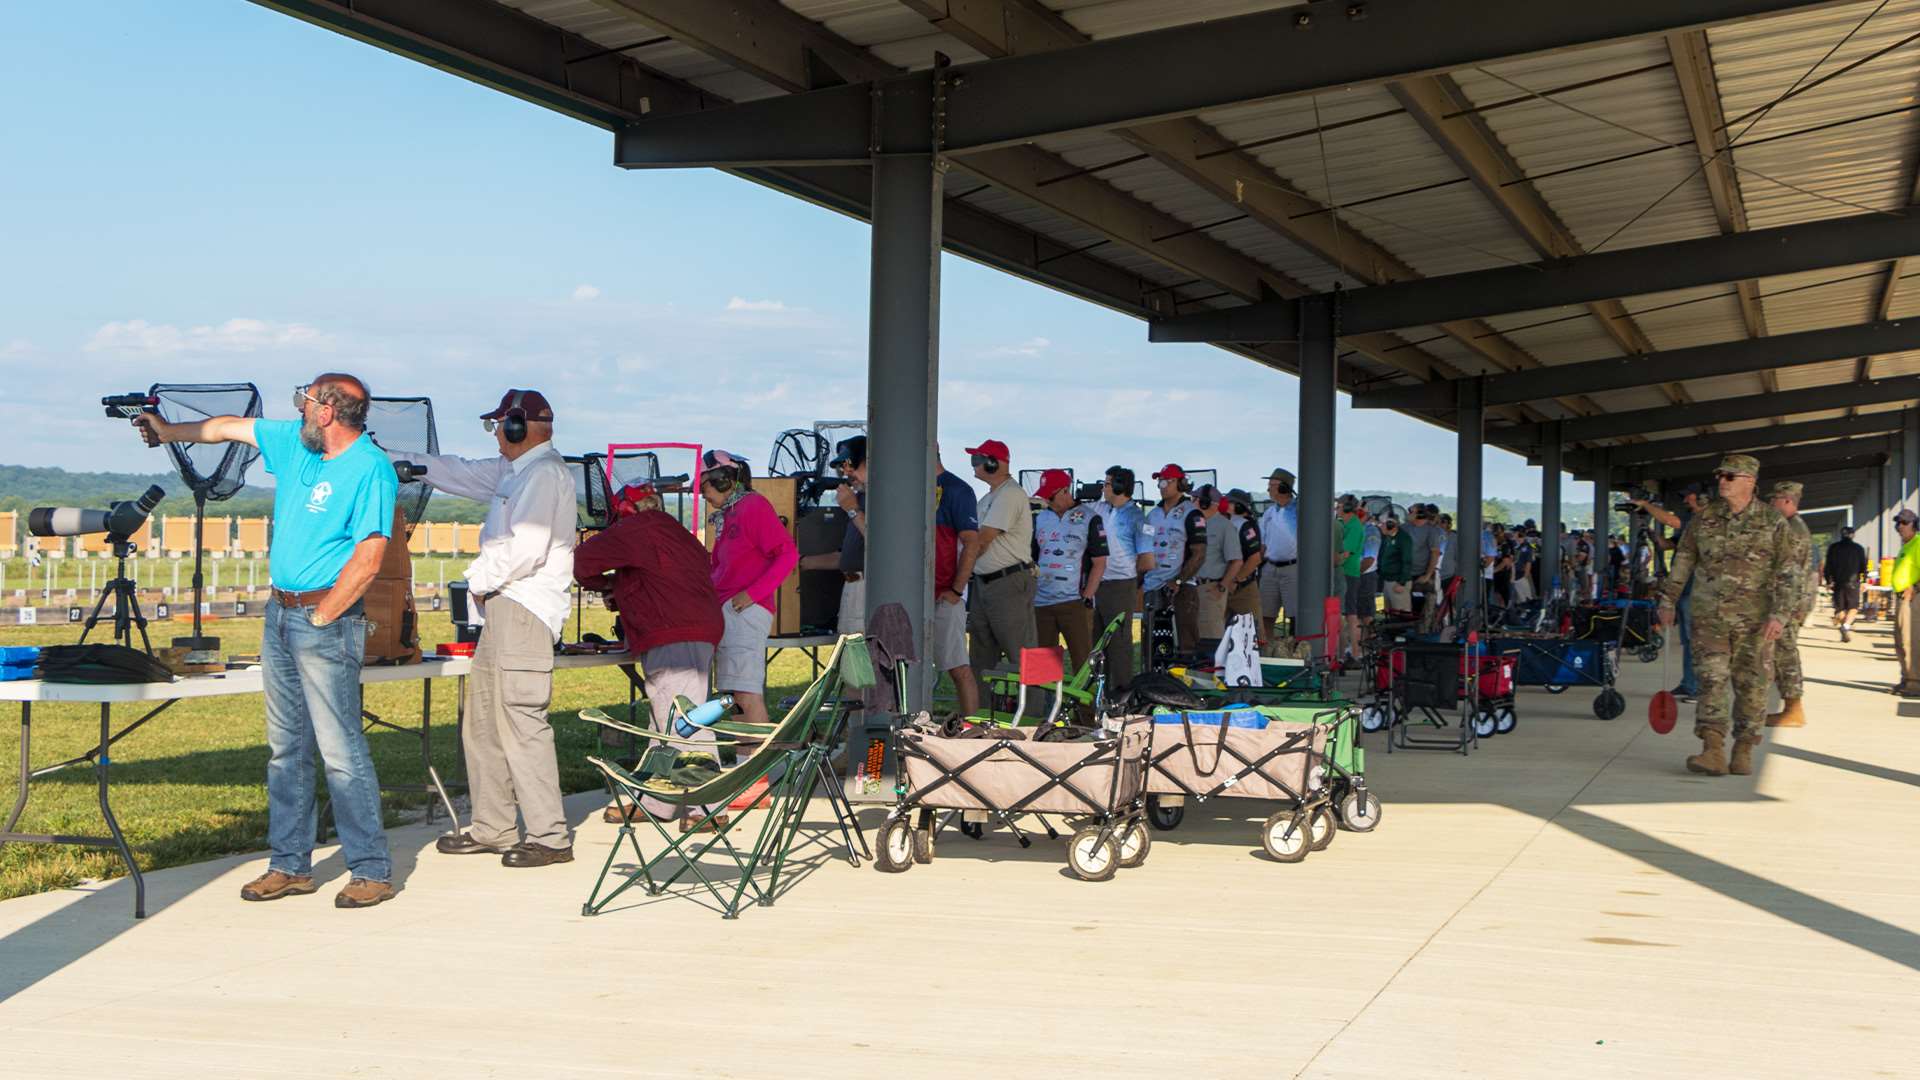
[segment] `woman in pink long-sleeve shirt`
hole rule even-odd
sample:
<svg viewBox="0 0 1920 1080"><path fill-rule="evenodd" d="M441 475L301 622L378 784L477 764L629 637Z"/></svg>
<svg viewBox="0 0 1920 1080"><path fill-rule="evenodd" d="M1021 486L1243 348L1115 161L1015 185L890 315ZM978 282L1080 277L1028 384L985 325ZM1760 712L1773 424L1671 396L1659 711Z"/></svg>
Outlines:
<svg viewBox="0 0 1920 1080"><path fill-rule="evenodd" d="M774 596L799 562L797 547L787 527L782 523L769 500L749 489L750 473L746 461L719 449L702 455L701 494L715 508L708 516L708 531L714 538L711 575L715 593L722 598L723 636L715 655L715 690L731 694L745 721L765 723L769 716L764 702L767 640L772 628Z"/></svg>

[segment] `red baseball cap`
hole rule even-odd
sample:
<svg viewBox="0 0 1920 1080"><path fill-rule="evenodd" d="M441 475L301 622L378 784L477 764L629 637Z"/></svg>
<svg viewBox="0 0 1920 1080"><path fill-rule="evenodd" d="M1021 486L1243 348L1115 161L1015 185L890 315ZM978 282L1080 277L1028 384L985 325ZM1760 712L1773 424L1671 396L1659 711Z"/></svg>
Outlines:
<svg viewBox="0 0 1920 1080"><path fill-rule="evenodd" d="M547 399L537 390L510 389L503 396L498 406L492 411L481 416L482 420L498 420L517 410L525 420L549 422L553 420L553 411Z"/></svg>
<svg viewBox="0 0 1920 1080"><path fill-rule="evenodd" d="M1071 485L1072 477L1065 469L1049 469L1043 472L1035 496L1043 500L1050 500L1055 494Z"/></svg>
<svg viewBox="0 0 1920 1080"><path fill-rule="evenodd" d="M1177 464L1170 463L1151 475L1153 480L1172 479L1178 480L1186 478L1186 472Z"/></svg>
<svg viewBox="0 0 1920 1080"><path fill-rule="evenodd" d="M1005 463L1010 461L1010 453L1005 443L996 439L988 439L976 447L967 448L965 452L971 456L975 455L993 458Z"/></svg>

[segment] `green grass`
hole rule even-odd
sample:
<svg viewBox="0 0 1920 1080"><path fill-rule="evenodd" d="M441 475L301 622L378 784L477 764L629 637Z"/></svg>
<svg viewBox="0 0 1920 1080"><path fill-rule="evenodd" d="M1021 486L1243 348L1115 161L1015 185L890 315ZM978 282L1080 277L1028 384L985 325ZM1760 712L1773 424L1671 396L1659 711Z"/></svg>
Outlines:
<svg viewBox="0 0 1920 1080"><path fill-rule="evenodd" d="M110 557L82 557L45 558L39 568L32 568L26 556L0 560L0 607L12 607L16 590L27 590L29 603L65 603L64 590L73 589L79 594L74 602L92 603L92 587L106 585L116 564ZM206 559L204 574L210 586L216 584L221 599L231 599L232 590L245 587L249 580L249 563L255 563L252 579L258 591L264 591L269 583L266 557ZM129 560L129 570L142 592L175 587L176 579L181 594L191 593L192 559L140 558ZM414 556L414 580L422 589L459 579L474 557L470 555ZM41 594L50 585L54 592L52 601L42 601Z"/></svg>
<svg viewBox="0 0 1920 1080"><path fill-rule="evenodd" d="M266 848L264 712L260 695L182 701L115 746L112 769L112 807L143 871ZM600 788L599 776L584 758L599 751L598 728L577 718L581 708L625 706L627 680L617 668L556 672L552 716L563 789L570 792ZM0 849L0 900L124 874L117 851L10 843ZM20 831L105 836L91 768L78 766L35 780ZM98 706L82 704L40 704L33 711L33 763L42 765L84 753L98 738ZM424 783L417 737L376 729L368 738L380 778L388 784ZM444 779L456 776L453 681L436 679L433 714L435 764ZM367 687L366 708L396 723L417 724L422 700L419 681ZM18 705L0 702L0 814L9 811L18 789ZM804 689L812 675L804 654L779 653L769 673L771 703ZM211 623L227 654L258 653L262 623L257 618ZM76 626L0 627L0 645L65 643L78 639ZM390 824L419 811L423 795L391 792L384 797ZM422 637L428 644L452 639L446 614L422 612ZM113 710L116 729L142 715L128 705ZM605 618L589 618L590 629Z"/></svg>

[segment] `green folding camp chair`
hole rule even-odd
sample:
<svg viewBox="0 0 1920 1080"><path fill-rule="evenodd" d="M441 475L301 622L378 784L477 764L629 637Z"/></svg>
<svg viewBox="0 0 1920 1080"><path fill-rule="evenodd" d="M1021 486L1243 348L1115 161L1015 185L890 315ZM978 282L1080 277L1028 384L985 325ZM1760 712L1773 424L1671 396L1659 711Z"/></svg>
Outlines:
<svg viewBox="0 0 1920 1080"><path fill-rule="evenodd" d="M1055 705L1095 707L1097 674L1102 670L1105 647L1124 621L1131 618L1131 613L1121 613L1111 620L1093 644L1085 661L1054 687L1058 696ZM986 674L985 679L993 696L1020 696L1021 707L1012 718L1003 720L1000 713L991 707L991 697L986 716L965 718L976 723L994 722L1006 726L1022 726L1035 721L1024 716L1025 694L1017 671Z"/></svg>
<svg viewBox="0 0 1920 1080"><path fill-rule="evenodd" d="M810 799L823 787L835 813L850 862L857 866L866 842L838 784L831 779L826 760L844 731L848 703L841 699L841 688L864 689L875 683L872 662L863 636L841 636L822 673L778 723L760 724L723 720L710 725L716 741L701 741L623 724L595 708L581 711L582 718L636 736L646 746L634 771L591 755L588 760L604 774L610 793L633 804L581 913L595 915L627 889L642 883L650 895L659 895L691 871L720 904L725 918L736 918L749 892L761 906L771 906L776 898L779 879ZM764 778L767 782L765 812L751 850L742 852L728 835L761 808L758 797L712 829L675 834L667 828L682 809L731 804ZM639 862L618 886L601 895L625 842ZM724 876L719 884L698 864L716 850L731 859L739 877ZM644 818L659 835L665 846L650 859L640 848L633 819ZM658 817L646 808L648 799L674 807L672 814ZM679 698L676 719L682 718L692 705ZM734 765L722 764L730 751L738 755ZM661 878L669 859L680 864ZM770 871L764 886L758 878L763 870Z"/></svg>

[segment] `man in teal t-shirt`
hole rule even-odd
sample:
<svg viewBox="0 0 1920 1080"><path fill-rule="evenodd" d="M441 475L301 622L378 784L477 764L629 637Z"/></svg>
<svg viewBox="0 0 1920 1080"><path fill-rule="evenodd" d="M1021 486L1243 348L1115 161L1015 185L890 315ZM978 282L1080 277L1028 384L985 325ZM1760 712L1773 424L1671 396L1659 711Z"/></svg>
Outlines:
<svg viewBox="0 0 1920 1080"><path fill-rule="evenodd" d="M266 612L261 653L267 722L270 861L267 872L241 889L245 900L270 900L315 892L311 855L317 827L312 752L317 747L325 767L334 820L352 878L334 900L338 908L368 907L392 898L391 861L382 822L378 781L361 724L361 666L369 630L361 598L379 570L391 529L398 485L394 468L364 431L370 398L364 383L350 374L328 373L294 391L300 422L226 416L170 425L151 413L134 418L148 444L241 442L257 446L276 483L269 570L274 591Z"/></svg>

